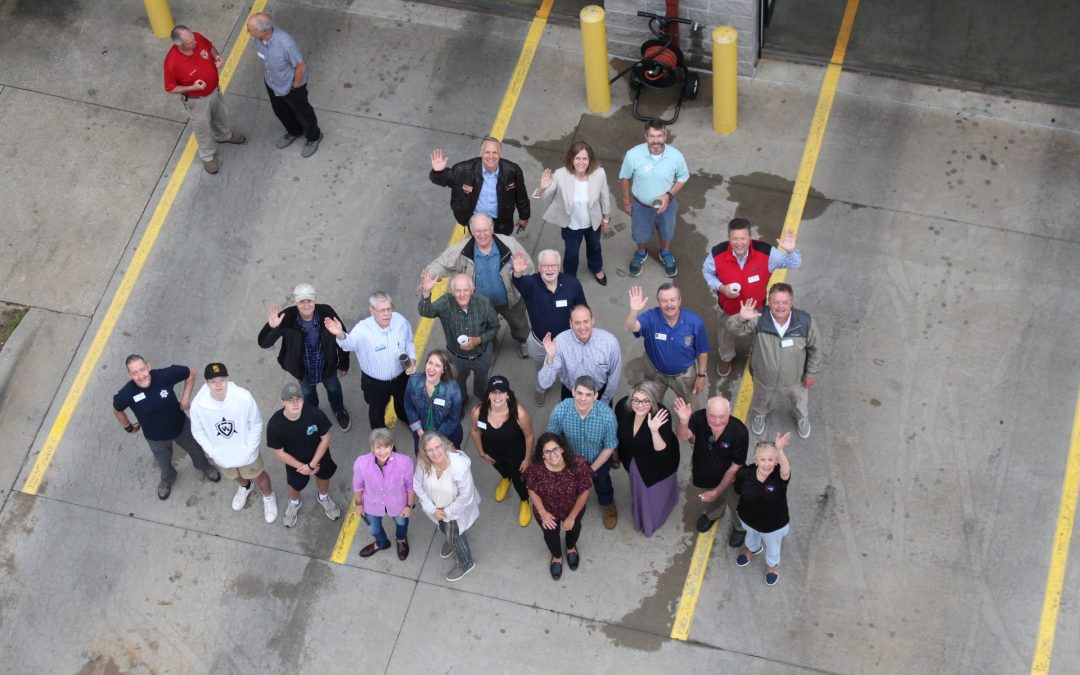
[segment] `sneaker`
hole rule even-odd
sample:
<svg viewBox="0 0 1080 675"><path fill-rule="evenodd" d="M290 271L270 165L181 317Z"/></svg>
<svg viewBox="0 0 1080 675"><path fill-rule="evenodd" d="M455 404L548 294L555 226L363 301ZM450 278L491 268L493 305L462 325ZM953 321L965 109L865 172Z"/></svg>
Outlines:
<svg viewBox="0 0 1080 675"><path fill-rule="evenodd" d="M166 500L170 496L171 492L171 483L163 481L158 484L157 490L157 495L160 500Z"/></svg>
<svg viewBox="0 0 1080 675"><path fill-rule="evenodd" d="M322 139L322 135L320 134L319 138L313 141L307 141L302 150L302 158L310 158L317 150Z"/></svg>
<svg viewBox="0 0 1080 675"><path fill-rule="evenodd" d="M519 346L519 354L521 358L525 359L529 358L528 348L526 343L522 342Z"/></svg>
<svg viewBox="0 0 1080 675"><path fill-rule="evenodd" d="M536 391L535 394L534 401L536 405L541 407L545 406L547 397L547 390L543 390L541 391Z"/></svg>
<svg viewBox="0 0 1080 675"><path fill-rule="evenodd" d="M765 580L766 585L771 586L775 585L778 581L779 577L778 569L779 571L779 566L773 568L769 568L766 575Z"/></svg>
<svg viewBox="0 0 1080 675"><path fill-rule="evenodd" d="M328 519L333 520L337 520L340 516L340 510L329 495L327 495L326 499L316 499L322 507Z"/></svg>
<svg viewBox="0 0 1080 675"><path fill-rule="evenodd" d="M459 580L474 569L476 567L475 562L464 569L459 566L455 566L445 577L446 581L453 582Z"/></svg>
<svg viewBox="0 0 1080 675"><path fill-rule="evenodd" d="M343 409L343 410L334 412L342 432L347 432L351 427L351 419L348 411Z"/></svg>
<svg viewBox="0 0 1080 675"><path fill-rule="evenodd" d="M283 149L287 147L293 143L299 136L294 136L287 133L280 137L276 143L276 147L279 149Z"/></svg>
<svg viewBox="0 0 1080 675"><path fill-rule="evenodd" d="M496 487L494 497L496 502L502 502L507 497L511 482L509 479L503 478Z"/></svg>
<svg viewBox="0 0 1080 675"><path fill-rule="evenodd" d="M232 144L242 144L246 143L246 135L242 133L238 132L233 132L228 139L227 138L224 142Z"/></svg>
<svg viewBox="0 0 1080 675"><path fill-rule="evenodd" d="M753 557L759 554L764 550L764 545L756 551L752 552L745 548L738 554L736 561L736 565L740 567L744 567L749 564Z"/></svg>
<svg viewBox="0 0 1080 675"><path fill-rule="evenodd" d="M285 512L283 520L283 523L286 528L290 528L296 525L298 514L303 504L301 500L295 504L290 500Z"/></svg>
<svg viewBox="0 0 1080 675"><path fill-rule="evenodd" d="M218 163L215 158L210 160L203 162L204 168L208 174L214 174L218 173L219 169Z"/></svg>
<svg viewBox="0 0 1080 675"><path fill-rule="evenodd" d="M811 433L811 425L808 418L801 418L797 420L797 434L802 439L807 439Z"/></svg>
<svg viewBox="0 0 1080 675"><path fill-rule="evenodd" d="M646 259L646 254L638 253L633 256L628 267L628 273L630 277L636 277L640 276L643 264Z"/></svg>
<svg viewBox="0 0 1080 675"><path fill-rule="evenodd" d="M215 483L220 481L221 477L220 473L217 468L211 467L203 472L206 479L210 481Z"/></svg>
<svg viewBox="0 0 1080 675"><path fill-rule="evenodd" d="M711 519L706 514L702 514L699 518L696 523L696 528L699 533L704 533L711 529L715 521Z"/></svg>
<svg viewBox="0 0 1080 675"><path fill-rule="evenodd" d="M519 507L519 527L527 527L532 519L532 510L528 500L522 500Z"/></svg>
<svg viewBox="0 0 1080 675"><path fill-rule="evenodd" d="M254 488L254 482L250 480L247 487L238 484L238 489L232 501L232 509L235 511L239 511L244 508L250 494Z"/></svg>
<svg viewBox="0 0 1080 675"><path fill-rule="evenodd" d="M452 549L448 541L443 543L440 552L440 557L443 559L449 558L452 554Z"/></svg>
<svg viewBox="0 0 1080 675"><path fill-rule="evenodd" d="M755 414L752 419L751 424L751 429L754 435L760 436L764 432L766 417L764 414Z"/></svg>
<svg viewBox="0 0 1080 675"><path fill-rule="evenodd" d="M606 529L614 529L617 524L617 510L616 505L613 503L606 506L601 506L603 524Z"/></svg>
<svg viewBox="0 0 1080 675"><path fill-rule="evenodd" d="M732 363L729 361L725 361L721 360L717 362L716 368L716 372L718 376L722 377L726 377L731 373L732 369Z"/></svg>
<svg viewBox="0 0 1080 675"><path fill-rule="evenodd" d="M267 523L274 523L278 516L278 508L275 497L272 495L268 497L263 497L264 509L264 518Z"/></svg>
<svg viewBox="0 0 1080 675"><path fill-rule="evenodd" d="M665 274L669 278L674 278L679 273L675 259L669 251L668 253L661 253L660 258Z"/></svg>

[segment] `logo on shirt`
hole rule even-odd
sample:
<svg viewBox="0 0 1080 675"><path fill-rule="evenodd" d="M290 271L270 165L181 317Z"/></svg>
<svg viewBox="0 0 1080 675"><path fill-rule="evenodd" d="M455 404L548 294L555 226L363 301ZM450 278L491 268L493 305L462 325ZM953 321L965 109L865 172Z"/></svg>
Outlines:
<svg viewBox="0 0 1080 675"><path fill-rule="evenodd" d="M233 422L222 417L222 420L215 425L218 437L230 438L237 432Z"/></svg>
<svg viewBox="0 0 1080 675"><path fill-rule="evenodd" d="M306 431L306 435L309 436L315 435L318 431L317 425L312 424L308 427Z"/></svg>
<svg viewBox="0 0 1080 675"><path fill-rule="evenodd" d="M774 485L764 485L764 490L769 493L771 493L775 492L775 488L776 489Z"/></svg>
<svg viewBox="0 0 1080 675"><path fill-rule="evenodd" d="M693 342L693 337L692 335L688 335L684 337L684 343L686 347L691 347Z"/></svg>
<svg viewBox="0 0 1080 675"><path fill-rule="evenodd" d="M163 399L168 398L169 393L167 389L163 389L159 392L159 396Z"/></svg>
<svg viewBox="0 0 1080 675"><path fill-rule="evenodd" d="M200 57L204 59L209 59L209 55L208 51L204 49L200 51Z"/></svg>

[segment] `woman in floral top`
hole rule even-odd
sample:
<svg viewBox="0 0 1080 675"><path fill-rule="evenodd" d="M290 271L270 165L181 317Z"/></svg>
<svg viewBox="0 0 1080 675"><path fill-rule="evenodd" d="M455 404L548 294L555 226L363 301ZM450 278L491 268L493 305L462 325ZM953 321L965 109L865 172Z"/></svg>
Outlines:
<svg viewBox="0 0 1080 675"><path fill-rule="evenodd" d="M576 455L562 436L547 431L538 438L532 462L523 475L536 520L541 527L546 545L551 553L550 574L557 581L562 575L562 543L560 533L565 531L566 557L570 570L577 570L580 560L576 544L581 531L581 516L584 510L592 484L593 471L587 462Z"/></svg>

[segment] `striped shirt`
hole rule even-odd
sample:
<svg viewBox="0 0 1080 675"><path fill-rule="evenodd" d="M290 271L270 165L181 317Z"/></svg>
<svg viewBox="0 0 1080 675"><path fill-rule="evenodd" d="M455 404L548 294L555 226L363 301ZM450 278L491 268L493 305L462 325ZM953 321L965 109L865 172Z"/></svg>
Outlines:
<svg viewBox="0 0 1080 675"><path fill-rule="evenodd" d="M393 311L388 327L384 329L378 326L374 317L370 316L357 323L352 330L337 339L339 347L346 351L355 352L363 373L376 380L389 381L400 375L404 370L400 361L400 356L403 352L415 361L416 357L413 331L408 321L399 313Z"/></svg>
<svg viewBox="0 0 1080 675"><path fill-rule="evenodd" d="M489 300L474 292L467 310L463 310L451 294L445 294L432 303L430 296L421 298L418 305L419 316L430 318L438 318L443 328L448 350L454 355L469 360L477 358L483 354L487 345L493 342L499 329L498 318ZM478 337L482 340L479 346L470 350L461 350L457 338L463 335L469 337Z"/></svg>
<svg viewBox="0 0 1080 675"><path fill-rule="evenodd" d="M601 400L606 403L610 404L617 388L621 371L621 353L618 340L609 332L602 329L594 328L588 342L581 342L573 330L566 330L555 337L556 353L552 363L545 362L538 374L539 385L545 389L551 386L557 377L566 388L572 390L577 377L588 375L596 379L600 387L606 387Z"/></svg>
<svg viewBox="0 0 1080 675"><path fill-rule="evenodd" d="M778 269L795 269L801 266L801 253L798 248L786 253L778 247L770 245L768 268L770 273ZM717 292L722 284L718 278L714 256L710 254L706 257L702 267L702 274L707 284L712 291ZM732 249L731 253L742 270L749 257L749 248L740 259Z"/></svg>
<svg viewBox="0 0 1080 675"><path fill-rule="evenodd" d="M548 430L564 437L574 452L590 463L594 462L602 450L617 448L617 423L615 415L609 406L594 402L591 412L582 419L576 408L574 399L565 399L554 408L549 419Z"/></svg>

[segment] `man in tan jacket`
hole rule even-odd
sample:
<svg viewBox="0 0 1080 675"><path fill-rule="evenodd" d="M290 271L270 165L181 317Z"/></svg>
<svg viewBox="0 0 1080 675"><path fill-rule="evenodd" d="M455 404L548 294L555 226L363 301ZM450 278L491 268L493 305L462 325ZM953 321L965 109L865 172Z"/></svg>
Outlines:
<svg viewBox="0 0 1080 675"><path fill-rule="evenodd" d="M469 220L470 238L450 246L427 267L428 276L436 279L458 273L466 274L473 279L477 293L486 297L500 316L507 321L512 337L518 344L519 355L523 358L528 358L527 341L530 329L524 302L511 279L513 272L512 256L520 251L528 260L527 274L532 274L536 270L524 249L512 236L494 234L494 225L488 214L476 213Z"/></svg>

